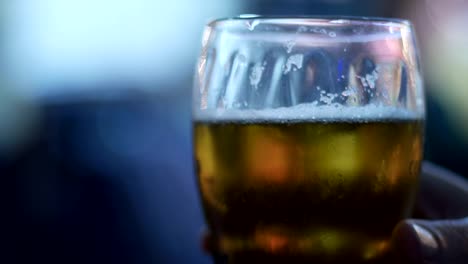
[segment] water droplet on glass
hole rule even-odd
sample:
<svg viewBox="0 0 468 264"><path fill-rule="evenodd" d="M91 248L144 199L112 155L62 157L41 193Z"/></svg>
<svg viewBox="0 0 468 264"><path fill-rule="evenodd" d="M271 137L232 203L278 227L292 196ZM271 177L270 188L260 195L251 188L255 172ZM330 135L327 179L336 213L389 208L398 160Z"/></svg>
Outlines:
<svg viewBox="0 0 468 264"><path fill-rule="evenodd" d="M285 46L286 48L287 53L290 53L291 52L293 48L296 44L294 41L290 40L288 41L287 41Z"/></svg>
<svg viewBox="0 0 468 264"><path fill-rule="evenodd" d="M357 77L360 81L363 87L368 87L368 85L367 81L365 77L362 77L358 75L356 75L356 79Z"/></svg>
<svg viewBox="0 0 468 264"><path fill-rule="evenodd" d="M324 92L323 90L320 96L320 98L319 100L324 103L328 105L332 104L333 100L338 96L338 94L334 94L330 93L325 94L325 90Z"/></svg>
<svg viewBox="0 0 468 264"><path fill-rule="evenodd" d="M292 69L294 67L298 68L296 69L301 69L303 64L303 55L301 54L296 54L292 55L288 58L284 67L283 75L289 73Z"/></svg>
<svg viewBox="0 0 468 264"><path fill-rule="evenodd" d="M233 109L234 108L238 109L241 108L242 104L240 102L237 102L233 103L232 107L233 105Z"/></svg>
<svg viewBox="0 0 468 264"><path fill-rule="evenodd" d="M370 74L366 74L365 81L366 79L366 82L371 89L374 89L376 85L376 81L378 80L378 74L377 70L375 70Z"/></svg>
<svg viewBox="0 0 468 264"><path fill-rule="evenodd" d="M251 85L256 89L257 89L262 77L264 69L264 66L257 64L252 68L251 73L249 77L250 81L250 85Z"/></svg>
<svg viewBox="0 0 468 264"><path fill-rule="evenodd" d="M342 95L347 97L350 96L355 96L357 93L356 88L352 87L348 87L345 91L342 92Z"/></svg>
<svg viewBox="0 0 468 264"><path fill-rule="evenodd" d="M239 54L236 56L236 60L238 60L238 62L242 65L246 63L247 59L243 54Z"/></svg>
<svg viewBox="0 0 468 264"><path fill-rule="evenodd" d="M255 28L260 22L259 20L253 20L251 21L247 21L246 24L247 28L251 31L253 31Z"/></svg>
<svg viewBox="0 0 468 264"><path fill-rule="evenodd" d="M297 31L299 33L307 32L307 27L303 26L300 26Z"/></svg>

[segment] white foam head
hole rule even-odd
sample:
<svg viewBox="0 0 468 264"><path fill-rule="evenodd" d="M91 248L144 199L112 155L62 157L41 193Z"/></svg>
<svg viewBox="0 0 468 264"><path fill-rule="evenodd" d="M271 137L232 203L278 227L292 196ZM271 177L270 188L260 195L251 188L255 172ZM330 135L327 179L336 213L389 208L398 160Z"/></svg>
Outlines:
<svg viewBox="0 0 468 264"><path fill-rule="evenodd" d="M270 109L255 110L253 109L220 109L200 110L194 113L194 120L204 122L241 122L245 123L268 122L284 122L315 121L336 121L359 122L382 120L418 120L423 119L424 114L405 109L392 106L374 105L356 106L328 105L319 106L309 103L307 104L301 104L290 107L285 107Z"/></svg>

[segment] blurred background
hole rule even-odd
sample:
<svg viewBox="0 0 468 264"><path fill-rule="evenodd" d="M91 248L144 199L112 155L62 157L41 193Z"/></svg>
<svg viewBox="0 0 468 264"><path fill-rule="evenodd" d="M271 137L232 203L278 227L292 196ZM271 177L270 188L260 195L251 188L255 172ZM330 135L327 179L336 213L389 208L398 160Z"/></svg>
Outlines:
<svg viewBox="0 0 468 264"><path fill-rule="evenodd" d="M269 15L352 15L409 18L414 22L418 36L428 98L426 144L426 158L463 175L468 175L468 102L468 73L468 3L464 0L396 0L169 0L17 0L0 2L0 116L1 236L0 263L210 263L210 259L201 252L199 243L204 224L192 167L191 146L191 92L194 67L201 44L201 34L204 24L213 18L237 15L243 13Z"/></svg>

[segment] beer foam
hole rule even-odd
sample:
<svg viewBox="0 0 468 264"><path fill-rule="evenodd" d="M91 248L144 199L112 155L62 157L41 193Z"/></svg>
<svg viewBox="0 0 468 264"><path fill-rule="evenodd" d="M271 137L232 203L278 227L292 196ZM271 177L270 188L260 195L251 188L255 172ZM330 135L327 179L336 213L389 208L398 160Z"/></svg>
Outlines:
<svg viewBox="0 0 468 264"><path fill-rule="evenodd" d="M375 105L371 104L363 106L322 105L318 106L312 103L300 104L290 107L286 107L256 110L254 109L222 109L200 110L196 111L194 117L195 121L210 122L215 122L219 121L226 122L242 122L246 123L259 122L288 122L311 121L342 121L361 122L381 120L420 120L424 118L423 113L392 106Z"/></svg>

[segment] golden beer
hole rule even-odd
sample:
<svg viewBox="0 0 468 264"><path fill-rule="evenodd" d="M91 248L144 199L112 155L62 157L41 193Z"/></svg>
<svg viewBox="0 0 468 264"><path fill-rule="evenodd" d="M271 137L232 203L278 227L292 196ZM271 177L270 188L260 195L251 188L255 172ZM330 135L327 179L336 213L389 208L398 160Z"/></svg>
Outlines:
<svg viewBox="0 0 468 264"><path fill-rule="evenodd" d="M422 136L423 124L421 118L393 118L304 120L220 119L195 121L194 128L195 155L199 185L208 225L216 240L218 249L229 257L229 263L373 263L386 258L391 233L397 222L409 215L416 188L422 156Z"/></svg>

